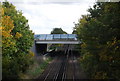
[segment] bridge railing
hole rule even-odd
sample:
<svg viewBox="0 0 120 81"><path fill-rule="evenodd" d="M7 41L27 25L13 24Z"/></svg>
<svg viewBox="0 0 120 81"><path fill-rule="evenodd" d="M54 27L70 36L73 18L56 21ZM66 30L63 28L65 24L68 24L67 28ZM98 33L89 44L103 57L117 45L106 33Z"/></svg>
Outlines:
<svg viewBox="0 0 120 81"><path fill-rule="evenodd" d="M55 40L53 41L58 40L62 40L60 41L65 40L63 41L68 40L72 40L70 41L75 40L77 40L77 35L75 34L38 34L40 35L36 35L34 36L35 40Z"/></svg>

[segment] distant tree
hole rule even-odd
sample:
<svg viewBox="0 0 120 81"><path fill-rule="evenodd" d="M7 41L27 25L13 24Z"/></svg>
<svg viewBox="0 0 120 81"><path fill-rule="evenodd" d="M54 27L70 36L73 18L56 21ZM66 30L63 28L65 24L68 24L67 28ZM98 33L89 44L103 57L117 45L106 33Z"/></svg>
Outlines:
<svg viewBox="0 0 120 81"><path fill-rule="evenodd" d="M30 50L30 49L33 43L34 37L32 36L34 36L31 30L29 30L28 20L22 15L22 12L16 10L14 5L13 5L8 2L3 2L2 5L2 19L0 19L0 22L2 22L0 29L2 29L2 66L3 64L2 69L2 75L3 79L10 79L14 78L15 79L19 78L19 74L25 72L26 70L29 66L32 60L31 61L31 57L34 55Z"/></svg>
<svg viewBox="0 0 120 81"><path fill-rule="evenodd" d="M72 34L77 34L77 29L79 25L79 23L75 24L77 23L73 24L76 26L72 28L74 29L73 30Z"/></svg>
<svg viewBox="0 0 120 81"><path fill-rule="evenodd" d="M51 32L51 34L68 34L60 28L54 28Z"/></svg>
<svg viewBox="0 0 120 81"><path fill-rule="evenodd" d="M68 34L60 28L53 28L53 31L52 29L51 34ZM60 44L54 44L49 48L53 49L57 49L56 48L62 45Z"/></svg>

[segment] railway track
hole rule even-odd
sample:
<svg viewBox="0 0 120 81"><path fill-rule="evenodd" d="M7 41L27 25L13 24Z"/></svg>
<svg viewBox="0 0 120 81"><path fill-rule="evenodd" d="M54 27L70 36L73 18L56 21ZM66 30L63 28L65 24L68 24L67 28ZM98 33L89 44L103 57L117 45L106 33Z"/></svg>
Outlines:
<svg viewBox="0 0 120 81"><path fill-rule="evenodd" d="M42 76L38 77L39 80L37 81L65 81L69 79L71 81L78 81L76 80L81 78L79 78L80 76L79 65L77 61L77 57L73 55L75 54L72 53L72 50L70 53L66 55L67 54L63 54L59 55L56 57L55 58L53 61L46 69L41 75Z"/></svg>

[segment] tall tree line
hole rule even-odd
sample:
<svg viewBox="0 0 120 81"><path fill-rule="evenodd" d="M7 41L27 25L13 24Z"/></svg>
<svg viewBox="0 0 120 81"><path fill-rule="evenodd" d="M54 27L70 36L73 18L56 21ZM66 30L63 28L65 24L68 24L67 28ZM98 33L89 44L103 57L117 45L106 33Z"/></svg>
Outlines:
<svg viewBox="0 0 120 81"><path fill-rule="evenodd" d="M33 43L34 37L34 35L30 29L29 30L28 20L23 16L21 11L17 11L14 5L13 5L8 2L3 2L1 6L2 6L2 18L0 20L1 25L0 30L1 33L2 31L2 78L5 79L17 79L21 78L19 76L20 73L24 73L29 66L32 62L32 56L34 55L30 50L31 47Z"/></svg>
<svg viewBox="0 0 120 81"><path fill-rule="evenodd" d="M81 49L81 54L80 63L84 70L87 74L89 78L100 79L119 79L120 77L120 68L119 70L120 64L120 2L116 3L106 3L98 2L94 4L93 8L89 8L88 10L89 14L85 15L82 16L82 17L76 25L75 23L74 32L78 35L78 39L83 43L80 45Z"/></svg>

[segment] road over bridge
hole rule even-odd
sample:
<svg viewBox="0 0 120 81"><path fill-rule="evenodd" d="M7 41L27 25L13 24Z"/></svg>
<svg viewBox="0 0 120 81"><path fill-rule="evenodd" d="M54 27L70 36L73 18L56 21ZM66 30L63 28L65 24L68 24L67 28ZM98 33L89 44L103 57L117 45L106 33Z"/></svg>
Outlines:
<svg viewBox="0 0 120 81"><path fill-rule="evenodd" d="M79 44L80 43L77 39L77 35L75 34L38 34L40 35L35 35L35 43L38 44Z"/></svg>
<svg viewBox="0 0 120 81"><path fill-rule="evenodd" d="M33 46L32 49L32 50L34 53L39 52L43 52L48 51L48 48L53 44L60 44L69 45L73 45L81 43L81 42L77 40L77 35L75 34L36 34L38 35L34 35L34 41L35 41ZM66 47L68 46L63 46Z"/></svg>

